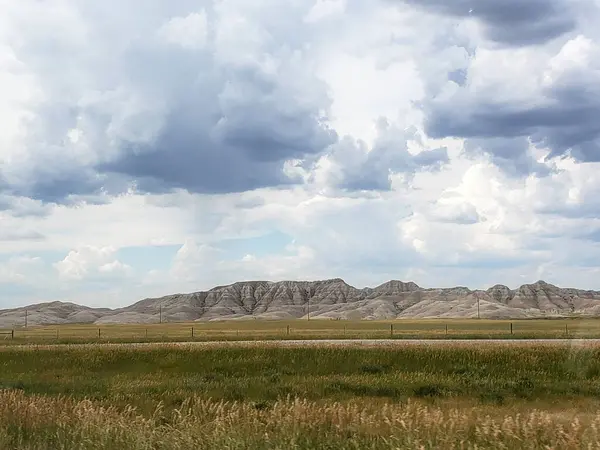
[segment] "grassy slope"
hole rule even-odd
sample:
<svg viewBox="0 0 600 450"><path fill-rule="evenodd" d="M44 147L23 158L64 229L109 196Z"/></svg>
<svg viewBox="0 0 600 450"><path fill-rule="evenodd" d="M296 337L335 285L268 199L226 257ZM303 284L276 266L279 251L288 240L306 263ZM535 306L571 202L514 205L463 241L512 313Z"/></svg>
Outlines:
<svg viewBox="0 0 600 450"><path fill-rule="evenodd" d="M256 346L241 348L107 348L99 345L88 348L65 347L52 350L23 350L7 348L0 352L0 383L6 390L0 393L0 448L57 448L57 442L80 448L368 448L458 448L462 439L489 449L501 442L509 448L578 448L585 443L600 445L600 420L595 413L600 409L600 348L531 346L505 347L454 344L449 347L408 346L397 348L281 348ZM571 424L575 416L580 422L574 429Z"/></svg>

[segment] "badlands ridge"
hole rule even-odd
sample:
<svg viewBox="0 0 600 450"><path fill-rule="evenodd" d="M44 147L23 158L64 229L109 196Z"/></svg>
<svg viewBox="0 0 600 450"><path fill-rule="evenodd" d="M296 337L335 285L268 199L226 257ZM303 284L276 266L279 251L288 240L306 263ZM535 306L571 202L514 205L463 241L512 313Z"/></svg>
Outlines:
<svg viewBox="0 0 600 450"><path fill-rule="evenodd" d="M341 278L313 282L293 281L274 282L262 281L239 282L225 286L219 286L207 291L144 299L130 306L118 309L94 308L63 302L45 303L0 311L0 328L23 326L26 311L29 325L77 323L157 323L161 314L163 322L171 322L243 319L281 319L304 318L310 312L310 319L360 319L375 320L405 318L476 318L479 310L480 317L494 319L600 315L600 292L557 287L542 281L525 285L513 290L499 284L486 290L471 290L465 287L443 288L422 288L413 282L389 281L375 288L358 289L347 284Z"/></svg>

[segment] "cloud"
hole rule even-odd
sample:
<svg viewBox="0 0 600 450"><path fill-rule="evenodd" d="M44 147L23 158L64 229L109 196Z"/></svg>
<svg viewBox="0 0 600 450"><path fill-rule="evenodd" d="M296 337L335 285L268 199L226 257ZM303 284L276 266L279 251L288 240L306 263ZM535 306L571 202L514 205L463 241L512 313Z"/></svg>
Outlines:
<svg viewBox="0 0 600 450"><path fill-rule="evenodd" d="M471 203L461 198L450 195L441 198L431 205L428 216L437 221L451 223L468 225L478 223L481 219L477 211L477 208Z"/></svg>
<svg viewBox="0 0 600 450"><path fill-rule="evenodd" d="M321 173L316 172L315 177L324 180L327 184L348 190L383 191L392 189L392 176L399 173L410 174L424 170L435 170L450 160L446 148L428 149L412 155L408 148L410 141L418 141L419 139L414 130L402 130L395 126L389 124L387 120L381 118L377 123L377 137L371 150L365 143L347 136L334 146L331 151L319 165Z"/></svg>
<svg viewBox="0 0 600 450"><path fill-rule="evenodd" d="M72 249L64 259L55 263L54 266L58 273L60 278L66 280L79 281L103 277L108 279L119 278L129 275L132 268L115 258L116 249L112 247L98 247L85 245L73 250Z"/></svg>
<svg viewBox="0 0 600 450"><path fill-rule="evenodd" d="M577 7L579 2L571 0L533 0L525 2L518 0L505 0L501 2L494 0L398 0L398 3L404 3L439 15L465 19L470 18L477 20L482 26L485 37L490 40L506 46L518 47L543 43L561 36L575 29L577 25L578 11Z"/></svg>
<svg viewBox="0 0 600 450"><path fill-rule="evenodd" d="M318 271L311 267L317 263L316 259L316 253L312 248L305 246L292 243L286 247L285 251L279 254L260 257L256 257L253 255L245 255L241 260L230 263L228 269L231 272L235 271L242 274L244 279L255 279L260 278L270 280L279 280L283 279L298 280L304 280L313 278L317 275Z"/></svg>
<svg viewBox="0 0 600 450"><path fill-rule="evenodd" d="M218 256L218 250L208 245L197 244L194 239L188 238L177 252L173 260L169 275L180 282L192 282L205 279L214 269Z"/></svg>
<svg viewBox="0 0 600 450"><path fill-rule="evenodd" d="M31 281L35 271L40 269L40 268L43 263L40 257L22 256L16 256L9 258L7 262L1 263L0 261L0 283L9 284L23 284Z"/></svg>
<svg viewBox="0 0 600 450"><path fill-rule="evenodd" d="M38 232L31 230L4 230L0 229L0 241L12 241L35 240L41 240L45 239L45 236Z"/></svg>
<svg viewBox="0 0 600 450"><path fill-rule="evenodd" d="M582 225L572 221L579 219L596 219L600 213L600 181L596 175L600 167L600 163L578 163L570 159L566 159L557 164L557 171L543 180L531 177L527 182L524 201L531 205L536 212L544 215L555 216L553 223L557 225L557 219L560 218L576 224L576 228ZM565 230L569 232L574 230Z"/></svg>
<svg viewBox="0 0 600 450"><path fill-rule="evenodd" d="M346 5L346 0L316 0L313 6L306 15L304 19L307 22L317 22L326 18L329 17L341 14L345 11Z"/></svg>
<svg viewBox="0 0 600 450"><path fill-rule="evenodd" d="M177 188L206 193L246 191L261 187L294 183L282 170L286 161L320 153L338 138L326 121L330 102L325 84L315 76L305 50L290 39L303 33L302 16L286 6L285 15L279 18L280 4L266 0L259 5L242 5L226 0L209 9L181 5L161 8L162 16L126 14L118 9L77 3L63 5L60 13L50 13L46 4L29 5L30 13L46 17L43 28L27 32L19 24L28 18L15 6L7 39L21 42L12 55L22 65L31 90L41 93L31 101L23 101L29 115L14 126L28 126L26 137L15 133L11 144L15 155L4 163L0 172L12 193L58 203L71 194L89 194L104 191L114 195L134 187L141 192L165 192ZM48 51L39 51L40 38L45 40Z"/></svg>
<svg viewBox="0 0 600 450"><path fill-rule="evenodd" d="M446 93L426 102L425 109L425 129L428 135L435 138L452 137L466 138L466 148L471 150L477 148L489 153L498 161L506 161L505 165L520 173L543 173L548 171L526 155L530 144L541 149L548 149L548 158L568 156L583 162L600 161L600 127L594 118L600 113L600 54L598 45L586 37L578 36L566 42L556 54L540 58L539 54L528 62L527 57L532 53L525 51L511 55L505 51L484 52L473 61L469 73L469 81L465 86L447 89ZM492 70L501 71L509 64L513 66L500 78L493 74ZM527 76L521 76L524 70L531 71Z"/></svg>
<svg viewBox="0 0 600 450"><path fill-rule="evenodd" d="M470 155L485 155L490 157L491 162L512 176L519 176L531 174L535 174L539 176L543 176L547 175L551 172L551 168L545 163L538 162L530 149L532 145L529 138L525 137L504 138L500 137L493 138L475 138L466 140L464 146L464 151Z"/></svg>
<svg viewBox="0 0 600 450"><path fill-rule="evenodd" d="M158 30L158 34L170 43L175 44L190 50L198 50L204 48L207 43L208 35L208 21L205 9L198 12L194 12L184 17L175 17L171 19Z"/></svg>
<svg viewBox="0 0 600 450"><path fill-rule="evenodd" d="M28 197L17 197L0 194L0 213L4 212L9 213L13 217L42 217L48 214L48 213L51 208L47 205L38 200L32 199Z"/></svg>

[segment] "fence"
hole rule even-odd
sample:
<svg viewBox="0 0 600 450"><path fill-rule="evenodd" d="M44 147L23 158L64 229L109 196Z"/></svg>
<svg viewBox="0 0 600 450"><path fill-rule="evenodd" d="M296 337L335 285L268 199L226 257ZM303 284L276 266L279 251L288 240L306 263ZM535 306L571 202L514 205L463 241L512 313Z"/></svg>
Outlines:
<svg viewBox="0 0 600 450"><path fill-rule="evenodd" d="M510 321L474 320L399 320L391 322L326 320L264 321L225 321L221 322L142 324L116 325L66 325L19 328L0 330L0 336L4 336L6 340L26 342L45 341L125 341L132 342L149 340L154 341L226 340L281 339L391 339L414 338L424 339L489 338L503 339L536 338L600 338L600 319L528 320Z"/></svg>
<svg viewBox="0 0 600 450"><path fill-rule="evenodd" d="M7 331L0 331L0 336L4 336L4 339L6 339L10 338L11 340L14 339L15 332L14 329L13 330Z"/></svg>

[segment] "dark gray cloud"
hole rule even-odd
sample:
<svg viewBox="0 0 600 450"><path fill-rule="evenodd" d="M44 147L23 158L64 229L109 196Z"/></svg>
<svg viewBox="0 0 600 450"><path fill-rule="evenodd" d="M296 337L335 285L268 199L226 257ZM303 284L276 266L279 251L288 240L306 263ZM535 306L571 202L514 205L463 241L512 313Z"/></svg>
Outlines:
<svg viewBox="0 0 600 450"><path fill-rule="evenodd" d="M583 83L570 98L565 97L560 101L540 98L546 104L531 106L525 102L508 104L499 99L495 100L486 98L480 99L465 91L442 103L430 102L426 108L426 131L429 136L437 138L449 137L496 138L496 137L509 138L533 136L535 142L557 144L556 155L564 153L569 149L596 139L600 129L593 118L600 108L600 98L589 98L584 102L580 102L580 95L589 90ZM581 154L587 155L585 144L580 150Z"/></svg>
<svg viewBox="0 0 600 450"><path fill-rule="evenodd" d="M55 177L52 175L45 177L38 171L39 178L32 183L12 190L14 194L41 200L48 203L65 203L67 197L73 194L89 195L100 192L103 186L102 180L97 177L93 172L88 170L80 172L75 170L70 173L62 173Z"/></svg>
<svg viewBox="0 0 600 450"><path fill-rule="evenodd" d="M158 1L143 18L128 4L125 9L74 2L69 15L53 17L40 29L24 32L14 39L20 43L17 56L41 83L45 99L34 111L28 123L28 136L24 142L23 165L0 170L12 171L6 192L53 202L65 202L68 197L123 192L134 182L139 191L164 192L177 188L203 193L240 192L257 188L299 182L286 176L283 169L285 161L316 156L337 140L337 134L327 126L326 114L330 104L326 85L316 77L305 61L300 47L309 41L303 34L302 13L311 6L305 4L300 12L289 6L281 16L281 3L266 0L255 6L224 1L213 7L210 3L184 2L168 7ZM207 17L206 45L191 49L163 39L159 31L172 17L183 17L202 10ZM228 30L242 7L248 29ZM77 136L69 135L70 130L77 130ZM217 24L222 17L225 25Z"/></svg>
<svg viewBox="0 0 600 450"><path fill-rule="evenodd" d="M600 114L600 76L598 52L586 41L579 37L573 41L569 51L576 47L588 57L589 64L560 63L566 66L553 72L550 80L533 92L529 98L506 100L494 90L473 90L468 84L457 89L454 94L441 100L427 100L422 108L425 114L425 132L433 138L455 137L467 139L464 147L467 152L487 152L499 166L516 173L547 173L547 169L531 159L527 154L529 143L550 150L549 158L570 156L581 162L600 162L600 122L596 119ZM571 58L568 53L563 58Z"/></svg>
<svg viewBox="0 0 600 450"><path fill-rule="evenodd" d="M494 137L492 138L475 138L467 139L464 144L464 150L467 155L475 156L482 155L489 155L492 162L508 174L512 176L519 176L533 174L540 176L548 175L551 171L548 166L535 160L529 153L529 140L527 137L503 138Z"/></svg>
<svg viewBox="0 0 600 450"><path fill-rule="evenodd" d="M434 149L423 151L415 155L412 155L411 159L413 164L420 169L433 170L441 168L445 164L449 162L449 158L446 146Z"/></svg>
<svg viewBox="0 0 600 450"><path fill-rule="evenodd" d="M258 68L242 68L223 80L218 76L205 78L203 83L189 83L190 90L175 102L155 139L149 144L138 145L125 143L118 157L97 167L100 172L118 173L130 176L136 180L138 189L151 192L159 192L175 188L182 188L193 192L214 193L239 192L267 186L279 185L293 182L283 172L283 164L287 159L301 158L321 152L338 138L336 134L323 125L318 114L318 105L301 106L293 96L295 91L286 89L285 81L258 72Z"/></svg>
<svg viewBox="0 0 600 450"><path fill-rule="evenodd" d="M396 0L442 15L461 18L475 18L483 25L485 36L489 39L500 44L508 46L518 46L538 44L546 42L573 30L577 25L576 2L571 0L424 0Z"/></svg>
<svg viewBox="0 0 600 450"><path fill-rule="evenodd" d="M372 149L368 151L364 142L345 137L334 146L329 157L334 163L336 168L334 184L340 188L349 190L382 191L391 189L391 175L399 173L413 174L418 171L438 169L449 160L446 147L423 151L415 155L411 154L408 150L408 140L419 140L414 130L401 130L382 119L378 121L378 135Z"/></svg>

